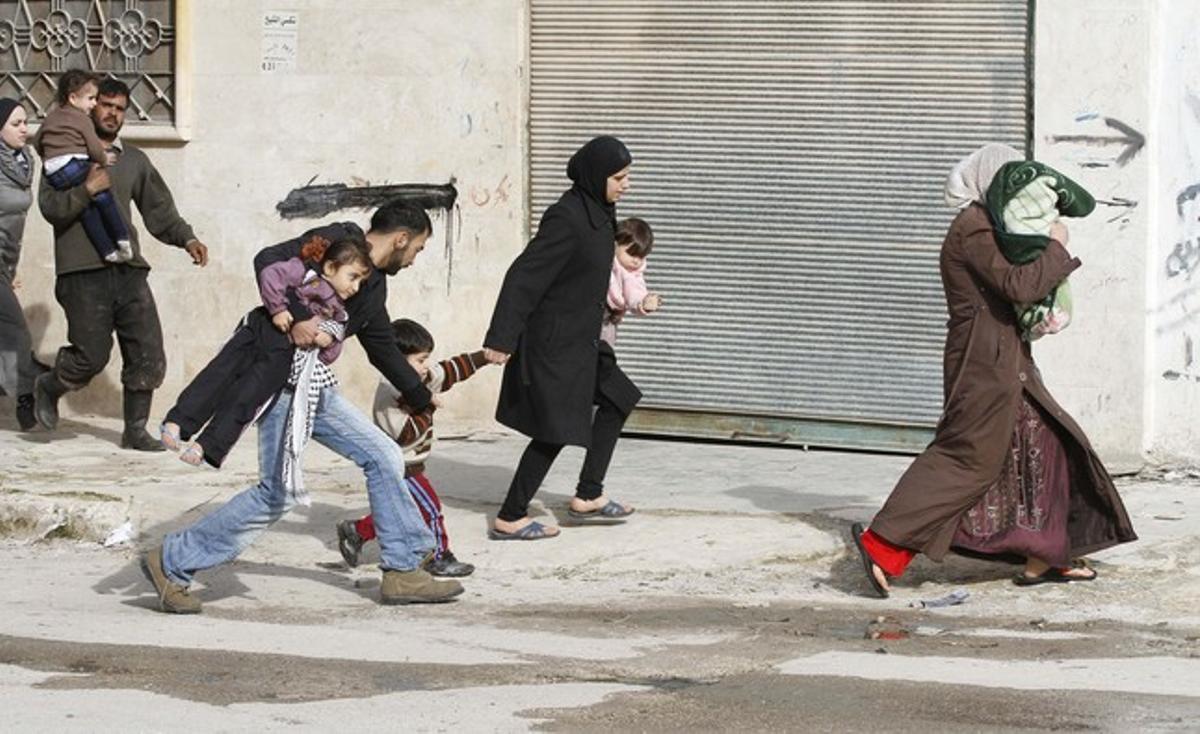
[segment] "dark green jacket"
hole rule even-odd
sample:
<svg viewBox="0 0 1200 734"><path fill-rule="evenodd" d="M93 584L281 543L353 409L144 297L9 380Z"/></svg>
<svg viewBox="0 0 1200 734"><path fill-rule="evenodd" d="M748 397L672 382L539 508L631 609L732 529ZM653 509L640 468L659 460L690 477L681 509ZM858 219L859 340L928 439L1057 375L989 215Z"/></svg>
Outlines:
<svg viewBox="0 0 1200 734"><path fill-rule="evenodd" d="M132 224L130 202L135 202L149 233L166 244L181 247L196 238L190 225L179 215L168 187L145 153L132 145L118 145L119 157L117 163L108 169L112 185L111 189L122 215L129 227L134 257L127 265L146 269L150 267L140 252L138 233ZM43 180L38 191L38 203L42 214L54 229L56 275L100 269L108 266L97 254L79 220L79 215L91 200L83 185L64 191L57 191Z"/></svg>

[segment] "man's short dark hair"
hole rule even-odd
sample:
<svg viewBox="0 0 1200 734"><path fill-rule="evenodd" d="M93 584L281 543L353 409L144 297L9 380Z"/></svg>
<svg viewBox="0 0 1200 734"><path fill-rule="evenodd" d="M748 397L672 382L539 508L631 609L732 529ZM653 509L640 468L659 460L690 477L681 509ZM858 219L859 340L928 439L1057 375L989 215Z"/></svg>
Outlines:
<svg viewBox="0 0 1200 734"><path fill-rule="evenodd" d="M432 230L432 223L425 210L402 200L398 199L386 203L377 210L371 218L370 227L371 231L383 234L390 234L401 230L405 230L414 235L429 234Z"/></svg>
<svg viewBox="0 0 1200 734"><path fill-rule="evenodd" d="M417 322L407 319L399 319L391 322L393 337L400 351L407 356L423 352L432 352L434 348L434 339L428 330Z"/></svg>
<svg viewBox="0 0 1200 734"><path fill-rule="evenodd" d="M112 77L108 77L101 80L98 87L98 96L104 97L123 96L128 100L130 96L130 89L127 84L120 80Z"/></svg>

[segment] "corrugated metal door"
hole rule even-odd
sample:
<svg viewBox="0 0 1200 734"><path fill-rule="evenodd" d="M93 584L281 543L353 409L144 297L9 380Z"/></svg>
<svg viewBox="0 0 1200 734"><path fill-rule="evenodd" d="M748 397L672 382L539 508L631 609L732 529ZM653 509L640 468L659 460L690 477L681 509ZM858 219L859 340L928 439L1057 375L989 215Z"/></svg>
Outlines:
<svg viewBox="0 0 1200 734"><path fill-rule="evenodd" d="M1028 0L857 1L531 0L531 225L568 184L564 163L575 148L595 134L614 133L634 152L633 189L618 214L647 218L657 233L646 279L667 298L663 312L622 324L617 352L622 363L647 396L629 426L639 431L902 450L923 447L940 412L944 311L936 256L953 212L942 203L942 184L952 162L982 143L993 141L1028 147Z"/></svg>

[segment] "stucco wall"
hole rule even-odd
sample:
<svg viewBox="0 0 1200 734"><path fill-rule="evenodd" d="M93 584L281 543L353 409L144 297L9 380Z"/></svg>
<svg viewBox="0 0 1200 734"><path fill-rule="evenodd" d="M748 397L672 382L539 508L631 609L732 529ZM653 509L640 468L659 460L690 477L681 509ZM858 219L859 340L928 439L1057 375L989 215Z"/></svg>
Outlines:
<svg viewBox="0 0 1200 734"><path fill-rule="evenodd" d="M1149 428L1145 408L1149 393L1146 351L1150 341L1146 316L1149 257L1159 249L1149 241L1154 213L1151 185L1154 167L1154 141L1148 133L1155 118L1153 95L1155 3L1144 0L1062 0L1036 4L1034 56L1034 156L1081 182L1101 203L1086 220L1070 221L1070 250L1085 263L1071 278L1075 302L1075 320L1065 332L1039 341L1033 349L1050 390L1077 419L1107 462L1120 469L1138 466ZM1123 161L1120 156L1137 148L1139 134L1151 142Z"/></svg>
<svg viewBox="0 0 1200 734"><path fill-rule="evenodd" d="M191 0L191 140L185 143L143 142L177 195L180 208L212 250L213 262L205 271L192 267L183 253L146 242L166 335L169 369L156 414L214 352L241 314L256 301L250 262L257 248L296 234L318 220L281 221L274 207L292 189L308 183L454 183L460 192L450 239L444 212L435 222L435 236L414 267L391 280L390 309L428 324L442 354L478 347L503 270L525 241L526 8L521 0L440 0L436 3L372 0L354 2ZM1200 67L1200 53L1192 31L1200 20L1200 5L1186 0L1058 0L1037 4L1034 26L1034 155L1081 181L1102 203L1091 217L1071 224L1071 248L1085 263L1073 278L1077 321L1064 333L1039 342L1034 349L1049 387L1089 433L1104 458L1117 469L1137 467L1145 456L1170 461L1196 461L1200 454L1195 416L1200 405L1200 329L1190 314L1200 306L1192 274L1200 267L1200 195L1200 124L1200 87L1188 72ZM21 273L24 299L39 353L48 359L65 338L65 324L54 298L49 228L35 211L30 216ZM272 75L260 71L261 15L267 10L294 10L301 17L297 69ZM488 427L500 371L493 369L455 390L443 414L448 420ZM119 412L119 358L100 379L66 400L66 411ZM337 370L352 398L365 405L378 378L353 340ZM367 213L350 210L324 218L366 221Z"/></svg>
<svg viewBox="0 0 1200 734"><path fill-rule="evenodd" d="M370 212L345 211L317 220L282 220L274 208L290 190L308 183L454 183L459 192L450 241L444 212L435 221L435 234L414 266L391 279L389 306L393 317L408 316L429 326L443 355L480 346L502 271L524 243L525 166L523 157L525 4L511 0L367 1L344 3L301 1L192 0L192 139L185 143L141 142L174 191L179 208L211 250L212 263L204 270L192 266L186 254L144 238L144 251L154 268L151 279L163 320L169 371L154 412L161 416L184 383L213 355L241 315L257 301L250 262L258 248L290 237L322 221L355 220L365 224ZM48 359L65 338L65 321L53 295L53 267L49 226L32 210L20 273L38 353ZM260 71L262 13L271 9L299 13L298 57L294 71L268 74ZM443 414L448 419L487 418L493 410L499 370L493 369L456 389ZM65 412L92 411L120 414L119 357L115 354L104 375L65 401ZM353 339L336 369L352 398L367 406L378 377Z"/></svg>
<svg viewBox="0 0 1200 734"><path fill-rule="evenodd" d="M1154 208L1146 213L1155 220L1148 249L1153 289L1148 305L1152 338L1150 353L1153 363L1149 373L1153 430L1149 447L1154 458L1166 461L1200 461L1200 324L1197 314L1200 308L1200 256L1200 80L1195 73L1200 67L1200 45L1196 40L1196 29L1200 21L1200 5L1186 0L1169 0L1159 3L1158 40L1152 59L1158 76L1156 109L1158 117L1152 133L1157 142L1157 189Z"/></svg>

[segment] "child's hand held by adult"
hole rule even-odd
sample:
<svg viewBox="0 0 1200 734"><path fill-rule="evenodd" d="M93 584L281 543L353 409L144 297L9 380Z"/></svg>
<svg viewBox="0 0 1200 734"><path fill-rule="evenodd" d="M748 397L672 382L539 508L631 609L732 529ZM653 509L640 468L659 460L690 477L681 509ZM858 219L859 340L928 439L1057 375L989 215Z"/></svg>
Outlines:
<svg viewBox="0 0 1200 734"><path fill-rule="evenodd" d="M510 357L509 353L504 352L486 347L483 348L484 357L490 364L505 364Z"/></svg>
<svg viewBox="0 0 1200 734"><path fill-rule="evenodd" d="M314 339L314 344L316 347L324 349L332 344L334 340L332 335L326 332L322 331L317 333Z"/></svg>

